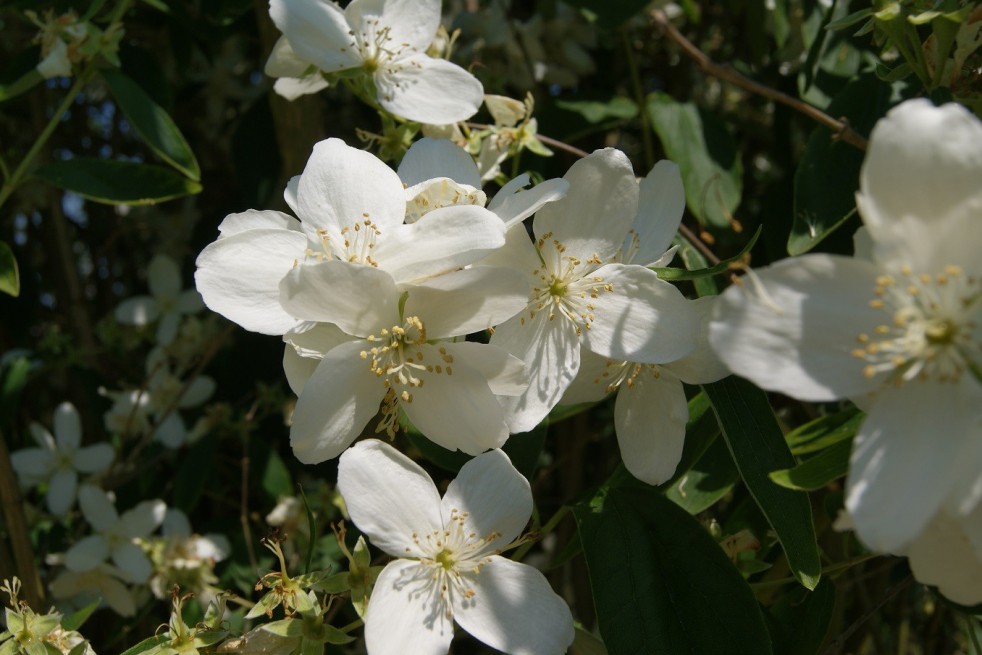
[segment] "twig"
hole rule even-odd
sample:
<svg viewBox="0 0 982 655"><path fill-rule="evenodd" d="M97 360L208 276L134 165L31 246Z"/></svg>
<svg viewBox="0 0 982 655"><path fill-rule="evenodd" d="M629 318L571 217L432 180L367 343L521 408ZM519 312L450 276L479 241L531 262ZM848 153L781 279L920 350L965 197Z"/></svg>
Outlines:
<svg viewBox="0 0 982 655"><path fill-rule="evenodd" d="M788 95L759 83L741 74L729 66L717 64L677 30L663 10L654 9L650 14L652 22L657 27L690 58L694 61L700 70L706 74L728 82L745 90L762 96L790 107L832 130L834 138L847 143L861 150L867 150L867 140L849 126L847 120L834 118L819 109Z"/></svg>
<svg viewBox="0 0 982 655"><path fill-rule="evenodd" d="M0 432L0 500L2 500L3 512L17 569L22 582L26 602L36 611L42 611L43 590L35 563L33 549L30 542L30 534L24 514L21 498L3 434Z"/></svg>

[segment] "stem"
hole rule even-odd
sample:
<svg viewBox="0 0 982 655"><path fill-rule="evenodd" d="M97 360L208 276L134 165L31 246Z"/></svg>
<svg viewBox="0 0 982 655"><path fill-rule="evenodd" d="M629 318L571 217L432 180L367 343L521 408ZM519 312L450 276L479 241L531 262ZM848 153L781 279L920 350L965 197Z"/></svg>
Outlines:
<svg viewBox="0 0 982 655"><path fill-rule="evenodd" d="M11 464L8 450L2 433L0 433L0 499L17 570L23 584L22 588L28 604L36 611L42 611L43 590L35 563L34 554L30 539L30 534L24 514L22 501Z"/></svg>
<svg viewBox="0 0 982 655"><path fill-rule="evenodd" d="M631 79L632 88L639 111L641 123L641 133L646 165L644 170L650 170L655 164L654 151L648 115L645 106L645 96L639 70L628 32L624 29L621 34Z"/></svg>
<svg viewBox="0 0 982 655"><path fill-rule="evenodd" d="M739 73L729 66L716 64L696 46L677 30L663 11L655 9L650 14L652 22L694 62L702 72L730 83L752 93L762 96L790 107L832 130L834 138L845 142L861 150L867 150L867 140L852 129L845 120L836 119L816 108L788 95L759 83Z"/></svg>
<svg viewBox="0 0 982 655"><path fill-rule="evenodd" d="M569 506L561 506L537 532L539 538L532 541L528 541L515 551L511 558L513 561L521 561L534 544L541 539L541 537L548 534L553 531L560 522L570 511Z"/></svg>
<svg viewBox="0 0 982 655"><path fill-rule="evenodd" d="M883 556L882 555L870 553L859 557L825 567L821 569L821 574L826 575L830 575L844 571L854 566L872 559ZM750 587L755 590L768 588L793 583L799 581L794 577L787 577L774 580L769 580L756 583L751 583Z"/></svg>

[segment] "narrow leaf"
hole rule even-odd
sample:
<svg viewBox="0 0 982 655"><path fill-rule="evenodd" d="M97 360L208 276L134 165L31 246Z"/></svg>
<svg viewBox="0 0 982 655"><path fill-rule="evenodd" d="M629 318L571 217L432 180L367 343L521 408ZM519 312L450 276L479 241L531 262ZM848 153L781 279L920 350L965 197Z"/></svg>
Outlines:
<svg viewBox="0 0 982 655"><path fill-rule="evenodd" d="M740 476L725 445L722 440L715 440L697 462L666 490L665 495L670 500L692 515L701 513L716 503L728 493L739 480Z"/></svg>
<svg viewBox="0 0 982 655"><path fill-rule="evenodd" d="M118 69L104 69L101 73L120 108L140 136L155 153L190 179L196 182L200 180L200 169L197 161L182 133L168 114L135 82Z"/></svg>
<svg viewBox="0 0 982 655"><path fill-rule="evenodd" d="M791 468L774 471L769 474L770 478L776 483L786 488L804 491L813 491L825 487L829 482L845 476L848 471L849 460L852 448L852 440L844 440L836 443L819 454Z"/></svg>
<svg viewBox="0 0 982 655"><path fill-rule="evenodd" d="M770 406L765 393L746 380L732 376L718 382L703 385L719 421L725 441L744 482L777 536L784 550L793 575L808 589L813 589L821 577L821 565L812 518L811 506L807 494L776 486L768 476L771 471L790 468L796 464Z"/></svg>
<svg viewBox="0 0 982 655"><path fill-rule="evenodd" d="M32 68L16 80L8 84L0 85L0 102L11 99L28 91L42 81L44 78L36 68Z"/></svg>
<svg viewBox="0 0 982 655"><path fill-rule="evenodd" d="M200 192L202 186L164 167L140 163L81 157L69 160L57 161L41 167L35 172L36 176L60 188L72 191L88 199L106 204L149 205Z"/></svg>
<svg viewBox="0 0 982 655"><path fill-rule="evenodd" d="M19 270L15 256L9 246L4 242L0 240L0 291L14 297L19 296L20 290L20 279Z"/></svg>
<svg viewBox="0 0 982 655"><path fill-rule="evenodd" d="M168 638L162 635L147 638L130 648L122 652L120 655L138 655L147 652L168 641Z"/></svg>
<svg viewBox="0 0 982 655"><path fill-rule="evenodd" d="M770 640L754 595L733 564L701 524L652 488L619 487L602 489L592 499L574 508L591 582L599 626L610 655L635 655L641 653L719 653L764 655L771 652Z"/></svg>
<svg viewBox="0 0 982 655"><path fill-rule="evenodd" d="M79 630L92 614L100 605L101 599L98 599L62 619L61 624L62 628L67 631L75 631Z"/></svg>
<svg viewBox="0 0 982 655"><path fill-rule="evenodd" d="M807 423L788 433L786 439L793 455L798 456L815 452L821 451L845 439L850 439L855 435L865 418L865 414L856 409L851 409L839 413L823 416Z"/></svg>
<svg viewBox="0 0 982 655"><path fill-rule="evenodd" d="M760 225L754 234L737 255L722 261L714 266L697 270L688 270L672 268L651 268L658 274L659 278L672 281L691 280L728 273L732 270L733 264L740 262L756 243L764 227Z"/></svg>

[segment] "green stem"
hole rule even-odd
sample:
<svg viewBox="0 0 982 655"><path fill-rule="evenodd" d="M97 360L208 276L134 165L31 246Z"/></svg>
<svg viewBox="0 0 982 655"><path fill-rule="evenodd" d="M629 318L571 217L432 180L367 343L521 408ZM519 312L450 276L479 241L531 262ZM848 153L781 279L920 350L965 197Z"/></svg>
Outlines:
<svg viewBox="0 0 982 655"><path fill-rule="evenodd" d="M548 534L553 531L560 522L570 511L569 506L562 506L540 529L536 531L540 537ZM513 561L521 561L537 540L533 541L528 541L515 551L511 558Z"/></svg>
<svg viewBox="0 0 982 655"><path fill-rule="evenodd" d="M830 575L844 571L856 565L870 560L883 555L871 553L853 559L828 566L821 569L821 575ZM797 578L793 577L780 578L782 579L771 580L755 583L751 583L749 586L755 590L769 588L798 582Z"/></svg>
<svg viewBox="0 0 982 655"><path fill-rule="evenodd" d="M625 28L621 33L632 85L632 89L639 111L639 115L641 122L641 132L645 158L645 171L649 170L655 165L652 137L646 106L643 87L637 62L628 32Z"/></svg>
<svg viewBox="0 0 982 655"><path fill-rule="evenodd" d="M347 633L363 625L363 619L358 619L338 629L342 632Z"/></svg>

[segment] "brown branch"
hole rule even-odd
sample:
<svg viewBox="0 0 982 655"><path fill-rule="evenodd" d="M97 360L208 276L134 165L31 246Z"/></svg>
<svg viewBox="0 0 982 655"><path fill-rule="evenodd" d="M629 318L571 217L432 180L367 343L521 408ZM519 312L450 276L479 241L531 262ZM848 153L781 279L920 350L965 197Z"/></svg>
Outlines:
<svg viewBox="0 0 982 655"><path fill-rule="evenodd" d="M23 509L23 505L10 459L9 453L2 433L0 433L0 497L2 501L3 513L18 573L23 585L23 590L26 602L36 611L42 611L43 591L35 562L33 549L30 542L29 531Z"/></svg>
<svg viewBox="0 0 982 655"><path fill-rule="evenodd" d="M833 131L833 137L865 151L867 147L867 139L852 129L845 119L836 119L822 111L808 104L788 95L759 83L741 74L728 65L721 65L714 62L678 30L663 11L656 9L650 13L652 23L657 27L691 59L703 73L728 82L745 90L785 105L805 115Z"/></svg>

